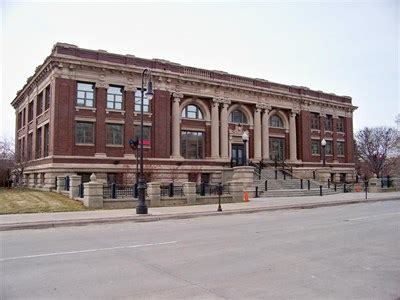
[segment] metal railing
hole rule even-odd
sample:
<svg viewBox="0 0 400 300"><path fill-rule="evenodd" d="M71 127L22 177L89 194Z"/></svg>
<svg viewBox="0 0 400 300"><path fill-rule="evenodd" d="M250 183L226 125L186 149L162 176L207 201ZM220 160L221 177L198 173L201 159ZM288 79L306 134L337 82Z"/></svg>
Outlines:
<svg viewBox="0 0 400 300"><path fill-rule="evenodd" d="M167 185L161 185L160 188L160 194L161 198L174 197L174 196L179 197L183 197L184 195L183 186L181 185L174 185L174 183L170 183Z"/></svg>
<svg viewBox="0 0 400 300"><path fill-rule="evenodd" d="M133 185L126 185L111 183L113 184L107 184L103 185L103 198L113 199L130 198L134 198L135 195L134 190L135 189Z"/></svg>
<svg viewBox="0 0 400 300"><path fill-rule="evenodd" d="M201 196L214 195L218 195L220 186L222 187L222 194L230 194L230 185L228 184L212 184L203 182L203 183L196 185L196 194L200 195Z"/></svg>

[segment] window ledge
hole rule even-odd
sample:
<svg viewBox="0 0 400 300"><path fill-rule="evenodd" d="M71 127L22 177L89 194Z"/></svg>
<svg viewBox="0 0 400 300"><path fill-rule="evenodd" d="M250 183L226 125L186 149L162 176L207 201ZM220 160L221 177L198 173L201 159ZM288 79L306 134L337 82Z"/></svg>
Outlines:
<svg viewBox="0 0 400 300"><path fill-rule="evenodd" d="M181 120L198 121L204 122L207 120L202 119L188 118L181 117Z"/></svg>
<svg viewBox="0 0 400 300"><path fill-rule="evenodd" d="M95 146L95 144L93 143L77 143L74 145L79 146Z"/></svg>
<svg viewBox="0 0 400 300"><path fill-rule="evenodd" d="M92 110L90 111L96 112L96 108L94 107L77 106L76 106L75 107L76 111L83 110Z"/></svg>
<svg viewBox="0 0 400 300"><path fill-rule="evenodd" d="M124 147L124 145L114 144L106 144L106 147L109 147L122 148Z"/></svg>
<svg viewBox="0 0 400 300"><path fill-rule="evenodd" d="M111 112L122 113L120 114L125 115L125 110L112 109L108 109L107 107L106 112L106 114L109 114Z"/></svg>
<svg viewBox="0 0 400 300"><path fill-rule="evenodd" d="M337 155L337 157L344 158L345 158L345 155Z"/></svg>
<svg viewBox="0 0 400 300"><path fill-rule="evenodd" d="M144 116L148 116L151 117L152 115L152 113L146 112L143 113ZM142 113L135 111L134 111L134 116L142 115L140 114Z"/></svg>
<svg viewBox="0 0 400 300"><path fill-rule="evenodd" d="M283 127L281 127L269 126L269 128L278 129L286 129Z"/></svg>
<svg viewBox="0 0 400 300"><path fill-rule="evenodd" d="M318 154L312 154L312 156L316 157L320 157L322 155Z"/></svg>

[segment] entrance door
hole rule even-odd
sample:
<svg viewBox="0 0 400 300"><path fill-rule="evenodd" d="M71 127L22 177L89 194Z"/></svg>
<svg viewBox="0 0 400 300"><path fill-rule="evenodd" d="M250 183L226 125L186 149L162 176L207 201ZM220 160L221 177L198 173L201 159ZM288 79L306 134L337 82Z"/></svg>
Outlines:
<svg viewBox="0 0 400 300"><path fill-rule="evenodd" d="M271 160L275 160L275 158L280 161L283 161L285 157L284 148L284 139L282 138L270 138L269 142L270 152L270 158Z"/></svg>
<svg viewBox="0 0 400 300"><path fill-rule="evenodd" d="M231 158L232 156L232 162L234 166L242 166L244 162L244 145L242 144L232 144L232 152Z"/></svg>

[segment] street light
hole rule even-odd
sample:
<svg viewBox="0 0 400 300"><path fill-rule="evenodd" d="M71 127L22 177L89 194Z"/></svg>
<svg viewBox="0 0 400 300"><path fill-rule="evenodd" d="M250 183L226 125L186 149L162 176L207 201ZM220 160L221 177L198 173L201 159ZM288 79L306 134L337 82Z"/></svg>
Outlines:
<svg viewBox="0 0 400 300"><path fill-rule="evenodd" d="M140 134L139 138L140 152L140 171L138 185L138 204L136 208L136 214L147 214L148 210L147 206L145 202L145 196L146 184L144 179L143 168L143 158L144 154L143 149L143 111L144 89L144 84L146 73L148 77L146 93L146 96L149 101L153 98L153 84L151 80L151 70L147 68L142 71L141 95L141 105Z"/></svg>
<svg viewBox="0 0 400 300"><path fill-rule="evenodd" d="M323 167L327 166L326 165L325 152L326 140L323 138L321 142L322 149L323 161Z"/></svg>
<svg viewBox="0 0 400 300"><path fill-rule="evenodd" d="M244 149L243 154L244 152L243 165L246 166L247 166L247 149L246 145L249 138L248 134L245 131L242 136L242 138L244 145Z"/></svg>

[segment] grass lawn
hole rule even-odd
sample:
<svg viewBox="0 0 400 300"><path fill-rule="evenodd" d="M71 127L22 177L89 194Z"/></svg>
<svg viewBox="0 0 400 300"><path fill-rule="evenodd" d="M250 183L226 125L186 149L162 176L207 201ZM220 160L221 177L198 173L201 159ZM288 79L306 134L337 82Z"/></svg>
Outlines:
<svg viewBox="0 0 400 300"><path fill-rule="evenodd" d="M56 193L40 191L24 188L16 188L10 189L0 188L0 214L34 213L45 212L79 211L86 210L86 208L80 202Z"/></svg>

